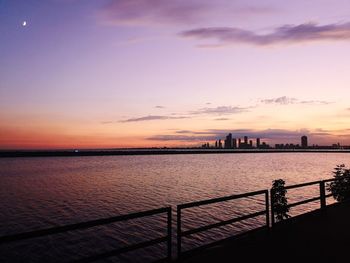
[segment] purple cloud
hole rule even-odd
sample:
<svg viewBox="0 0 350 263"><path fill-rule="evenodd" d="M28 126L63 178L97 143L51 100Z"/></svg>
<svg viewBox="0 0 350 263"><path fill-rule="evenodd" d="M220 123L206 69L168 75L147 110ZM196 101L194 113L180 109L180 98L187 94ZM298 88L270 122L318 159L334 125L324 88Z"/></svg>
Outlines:
<svg viewBox="0 0 350 263"><path fill-rule="evenodd" d="M132 118L124 120L119 121L124 123L131 122L135 122L146 121L161 120L178 119L183 119L190 118L187 116L176 116L178 117L172 116L165 116L151 115L147 115L149 116L145 116L136 118Z"/></svg>
<svg viewBox="0 0 350 263"><path fill-rule="evenodd" d="M263 46L286 43L294 43L316 41L330 41L350 40L350 23L336 24L320 25L313 23L304 23L306 24L294 25L286 25L276 28L271 32L262 34L252 31L231 27L223 27L201 28L184 31L179 34L183 37L190 37L198 39L212 39L217 40L221 45L239 43L250 44L259 46Z"/></svg>
<svg viewBox="0 0 350 263"><path fill-rule="evenodd" d="M183 134L192 133L192 131L188 130L177 130L176 133L181 134Z"/></svg>
<svg viewBox="0 0 350 263"><path fill-rule="evenodd" d="M157 135L147 138L147 140L158 141L188 141L207 141L214 140L217 138L214 136L205 136L187 135Z"/></svg>
<svg viewBox="0 0 350 263"><path fill-rule="evenodd" d="M319 128L312 131L305 129L296 130L278 129L267 129L263 130L245 129L210 129L198 131L194 131L186 130L186 132L177 131L173 134L161 135L156 135L145 139L155 141L167 141L198 142L212 142L219 139L223 140L228 133L232 133L233 138L242 138L246 136L251 139L260 138L271 145L278 143L300 143L301 136L308 135L310 144L330 145L339 141L339 139L346 140L350 137L349 132L350 129L334 130L327 130Z"/></svg>
<svg viewBox="0 0 350 263"><path fill-rule="evenodd" d="M102 9L99 14L103 21L109 24L122 25L139 25L143 26L149 24L155 24L159 25L168 24L184 24L186 25L199 22L208 22L209 20L220 21L224 17L235 15L235 16L263 14L275 12L275 8L255 3L253 5L243 2L219 0L215 1L203 0L110 0Z"/></svg>
<svg viewBox="0 0 350 263"><path fill-rule="evenodd" d="M226 121L231 119L228 118L217 118L214 120L219 121Z"/></svg>
<svg viewBox="0 0 350 263"><path fill-rule="evenodd" d="M299 100L295 98L291 98L284 96L276 98L268 99L261 100L262 103L267 104L279 104L284 105L293 104L297 102Z"/></svg>
<svg viewBox="0 0 350 263"><path fill-rule="evenodd" d="M172 113L168 115L150 115L139 117L131 118L123 120L118 121L124 123L133 122L147 121L162 120L172 120L181 119L194 118L195 116L204 115L222 115L235 114L244 112L248 112L248 108L237 107L229 106L217 106L219 107L211 108L203 108L189 112L183 113ZM101 123L103 124L107 124L114 123L111 121L105 121ZM156 108L163 108L163 106L156 106Z"/></svg>
<svg viewBox="0 0 350 263"><path fill-rule="evenodd" d="M334 103L329 101L313 100L308 100L306 101L302 101L298 102L301 104L314 105L326 105Z"/></svg>
<svg viewBox="0 0 350 263"><path fill-rule="evenodd" d="M299 142L301 136L306 135L310 136L315 135L321 135L326 136L331 134L325 132L317 131L317 133L313 133L306 129L296 130L272 129L261 130L245 129L226 129L222 130L214 129L210 129L202 131L176 131L177 134L165 135L157 135L147 138L148 140L163 141L211 141L219 139L223 139L228 133L232 133L233 138L242 138L247 135L250 138L258 138L265 139L270 141L283 142Z"/></svg>
<svg viewBox="0 0 350 263"><path fill-rule="evenodd" d="M249 111L248 108L241 107L235 106L220 106L213 108L208 108L210 107L203 108L193 111L190 112L190 114L195 115L221 115L234 114L241 113Z"/></svg>
<svg viewBox="0 0 350 263"><path fill-rule="evenodd" d="M133 25L142 25L152 23L190 23L198 20L203 14L203 12L210 10L207 3L197 0L176 1L154 0L111 0L104 8L101 13L104 19L112 24Z"/></svg>
<svg viewBox="0 0 350 263"><path fill-rule="evenodd" d="M282 97L266 99L261 100L260 102L266 104L275 104L284 105L295 104L314 105L325 105L330 104L333 102L318 100L300 100L296 98L286 97L288 96L282 96Z"/></svg>

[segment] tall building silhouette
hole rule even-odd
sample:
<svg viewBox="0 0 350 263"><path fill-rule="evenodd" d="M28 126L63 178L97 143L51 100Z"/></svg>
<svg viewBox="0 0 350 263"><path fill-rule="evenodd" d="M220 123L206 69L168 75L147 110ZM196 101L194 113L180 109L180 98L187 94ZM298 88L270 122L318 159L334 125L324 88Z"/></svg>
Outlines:
<svg viewBox="0 0 350 263"><path fill-rule="evenodd" d="M308 148L308 140L307 136L302 136L301 139L301 147L304 148Z"/></svg>
<svg viewBox="0 0 350 263"><path fill-rule="evenodd" d="M257 138L256 141L256 148L260 148L260 147L261 141L260 143L260 138Z"/></svg>
<svg viewBox="0 0 350 263"><path fill-rule="evenodd" d="M233 148L232 147L232 135L230 132L226 137L225 141L224 142L224 148L229 149Z"/></svg>
<svg viewBox="0 0 350 263"><path fill-rule="evenodd" d="M237 146L237 139L235 138L234 137L232 141L233 141L232 149L233 148L235 148L236 150Z"/></svg>
<svg viewBox="0 0 350 263"><path fill-rule="evenodd" d="M247 145L248 145L248 136L244 136L244 144Z"/></svg>

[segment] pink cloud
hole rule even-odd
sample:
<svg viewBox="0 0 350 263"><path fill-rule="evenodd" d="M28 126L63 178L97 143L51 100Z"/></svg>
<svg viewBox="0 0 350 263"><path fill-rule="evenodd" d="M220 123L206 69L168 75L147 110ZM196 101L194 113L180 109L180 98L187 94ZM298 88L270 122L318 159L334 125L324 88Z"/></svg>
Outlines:
<svg viewBox="0 0 350 263"><path fill-rule="evenodd" d="M306 24L294 25L286 25L276 28L271 33L260 34L260 33L239 28L229 27L216 27L200 28L184 31L179 34L183 37L190 37L198 39L213 39L219 42L218 43L223 45L240 43L249 44L260 46L264 46L285 43L293 43L317 41L331 41L350 40L350 23L336 24L320 25L313 23L304 23Z"/></svg>
<svg viewBox="0 0 350 263"><path fill-rule="evenodd" d="M199 22L206 22L212 18L215 18L215 21L219 20L223 17L232 17L232 13L236 16L247 15L265 14L275 10L271 7L254 4L254 6L243 1L242 2L221 0L214 1L204 0L110 0L99 13L100 17L105 23L115 25L135 25L142 26L150 24L162 25L163 24L178 24L187 25Z"/></svg>

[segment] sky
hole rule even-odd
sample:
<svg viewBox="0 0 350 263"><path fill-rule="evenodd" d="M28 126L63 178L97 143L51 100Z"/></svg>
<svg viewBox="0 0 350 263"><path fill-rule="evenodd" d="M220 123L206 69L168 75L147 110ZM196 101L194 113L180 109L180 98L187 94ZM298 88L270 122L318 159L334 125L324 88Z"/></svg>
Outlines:
<svg viewBox="0 0 350 263"><path fill-rule="evenodd" d="M350 73L350 0L297 0L293 1L265 0L91 0L0 0L0 149L47 149L196 146L222 138L230 131L237 138L246 135L252 138L260 137L268 143L300 143L301 135L308 135L310 144L327 145L335 143L350 145Z"/></svg>

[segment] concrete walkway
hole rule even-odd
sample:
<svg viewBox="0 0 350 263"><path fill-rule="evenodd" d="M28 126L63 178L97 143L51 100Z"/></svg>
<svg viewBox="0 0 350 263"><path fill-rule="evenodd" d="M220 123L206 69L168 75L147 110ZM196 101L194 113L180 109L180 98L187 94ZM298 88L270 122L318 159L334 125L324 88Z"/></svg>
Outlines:
<svg viewBox="0 0 350 263"><path fill-rule="evenodd" d="M203 251L180 261L185 263L196 262L282 262L350 262L350 202L331 205L323 210L318 210L292 218L283 222L276 224L274 228L269 230L263 230L249 234L238 239Z"/></svg>

